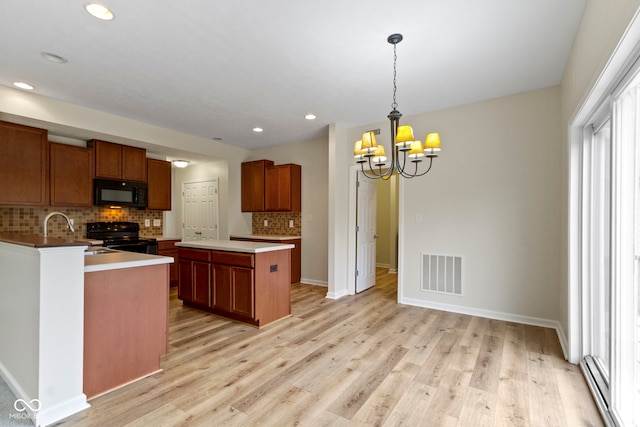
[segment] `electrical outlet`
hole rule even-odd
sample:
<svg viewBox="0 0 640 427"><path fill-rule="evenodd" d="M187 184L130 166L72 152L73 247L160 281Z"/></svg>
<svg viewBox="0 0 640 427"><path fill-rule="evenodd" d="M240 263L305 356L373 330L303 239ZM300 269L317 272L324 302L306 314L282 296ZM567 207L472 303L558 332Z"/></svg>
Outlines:
<svg viewBox="0 0 640 427"><path fill-rule="evenodd" d="M268 221L266 218L264 221L264 227L268 227Z"/></svg>
<svg viewBox="0 0 640 427"><path fill-rule="evenodd" d="M289 228L294 228L294 220L289 220Z"/></svg>
<svg viewBox="0 0 640 427"><path fill-rule="evenodd" d="M150 221L149 219L145 219L144 222L144 226L146 227L150 227Z"/></svg>
<svg viewBox="0 0 640 427"><path fill-rule="evenodd" d="M161 220L159 219L154 219L153 222L153 226L156 227L160 227L161 225Z"/></svg>

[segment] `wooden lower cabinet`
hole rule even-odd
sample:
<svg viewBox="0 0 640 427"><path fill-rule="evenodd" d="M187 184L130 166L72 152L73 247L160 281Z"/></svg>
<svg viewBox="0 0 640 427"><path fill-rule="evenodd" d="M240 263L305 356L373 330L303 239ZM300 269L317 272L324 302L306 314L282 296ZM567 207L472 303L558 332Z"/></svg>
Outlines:
<svg viewBox="0 0 640 427"><path fill-rule="evenodd" d="M260 327L264 326L291 314L290 295L290 250L284 250L252 254L211 250L179 248L179 279L178 296L185 305L201 309ZM206 263L203 259L211 260Z"/></svg>
<svg viewBox="0 0 640 427"><path fill-rule="evenodd" d="M211 294L210 290L211 278L211 262L210 251L206 250L180 248L178 251L178 271L179 275L178 292L178 298L182 300L206 307L211 307Z"/></svg>
<svg viewBox="0 0 640 427"><path fill-rule="evenodd" d="M178 285L179 278L178 267L178 248L174 245L181 240L158 240L158 255L172 257L174 258L174 262L170 266L170 275L169 277L171 287Z"/></svg>
<svg viewBox="0 0 640 427"><path fill-rule="evenodd" d="M253 318L255 313L254 309L253 278L253 269L220 264L212 264L213 277L214 301L213 307L224 311L246 317Z"/></svg>

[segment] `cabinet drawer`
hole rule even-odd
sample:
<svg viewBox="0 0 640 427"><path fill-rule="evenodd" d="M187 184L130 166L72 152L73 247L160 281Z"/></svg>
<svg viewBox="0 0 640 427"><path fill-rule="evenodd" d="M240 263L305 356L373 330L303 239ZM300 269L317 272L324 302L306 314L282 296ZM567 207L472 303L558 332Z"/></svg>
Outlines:
<svg viewBox="0 0 640 427"><path fill-rule="evenodd" d="M175 242L179 242L181 240L166 240L162 241L157 241L159 251L164 250L171 250L176 249L175 245Z"/></svg>
<svg viewBox="0 0 640 427"><path fill-rule="evenodd" d="M198 261L211 262L211 251L207 250L196 249L184 248L178 248L178 257L182 259L186 259Z"/></svg>
<svg viewBox="0 0 640 427"><path fill-rule="evenodd" d="M252 254L240 253L223 252L217 251L212 251L212 262L218 264L232 265L237 266L254 268L254 257Z"/></svg>

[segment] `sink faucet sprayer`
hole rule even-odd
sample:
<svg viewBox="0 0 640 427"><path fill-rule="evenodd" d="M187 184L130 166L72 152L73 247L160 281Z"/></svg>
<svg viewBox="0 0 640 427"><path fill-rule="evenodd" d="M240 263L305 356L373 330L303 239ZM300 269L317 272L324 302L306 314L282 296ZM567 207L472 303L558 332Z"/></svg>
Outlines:
<svg viewBox="0 0 640 427"><path fill-rule="evenodd" d="M65 218L66 222L67 220L67 225L70 232L75 232L70 219L64 213L60 212L51 212L44 218L43 225L43 236L47 238L47 225L48 221L52 216L56 215L60 215Z"/></svg>

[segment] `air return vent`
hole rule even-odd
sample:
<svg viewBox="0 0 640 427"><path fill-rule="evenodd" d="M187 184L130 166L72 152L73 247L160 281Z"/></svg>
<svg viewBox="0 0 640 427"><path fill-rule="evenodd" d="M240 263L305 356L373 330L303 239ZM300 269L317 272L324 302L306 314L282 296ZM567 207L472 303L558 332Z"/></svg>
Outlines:
<svg viewBox="0 0 640 427"><path fill-rule="evenodd" d="M450 256L426 254L422 254L422 290L449 294L454 295L462 295L462 257L458 256Z"/></svg>

